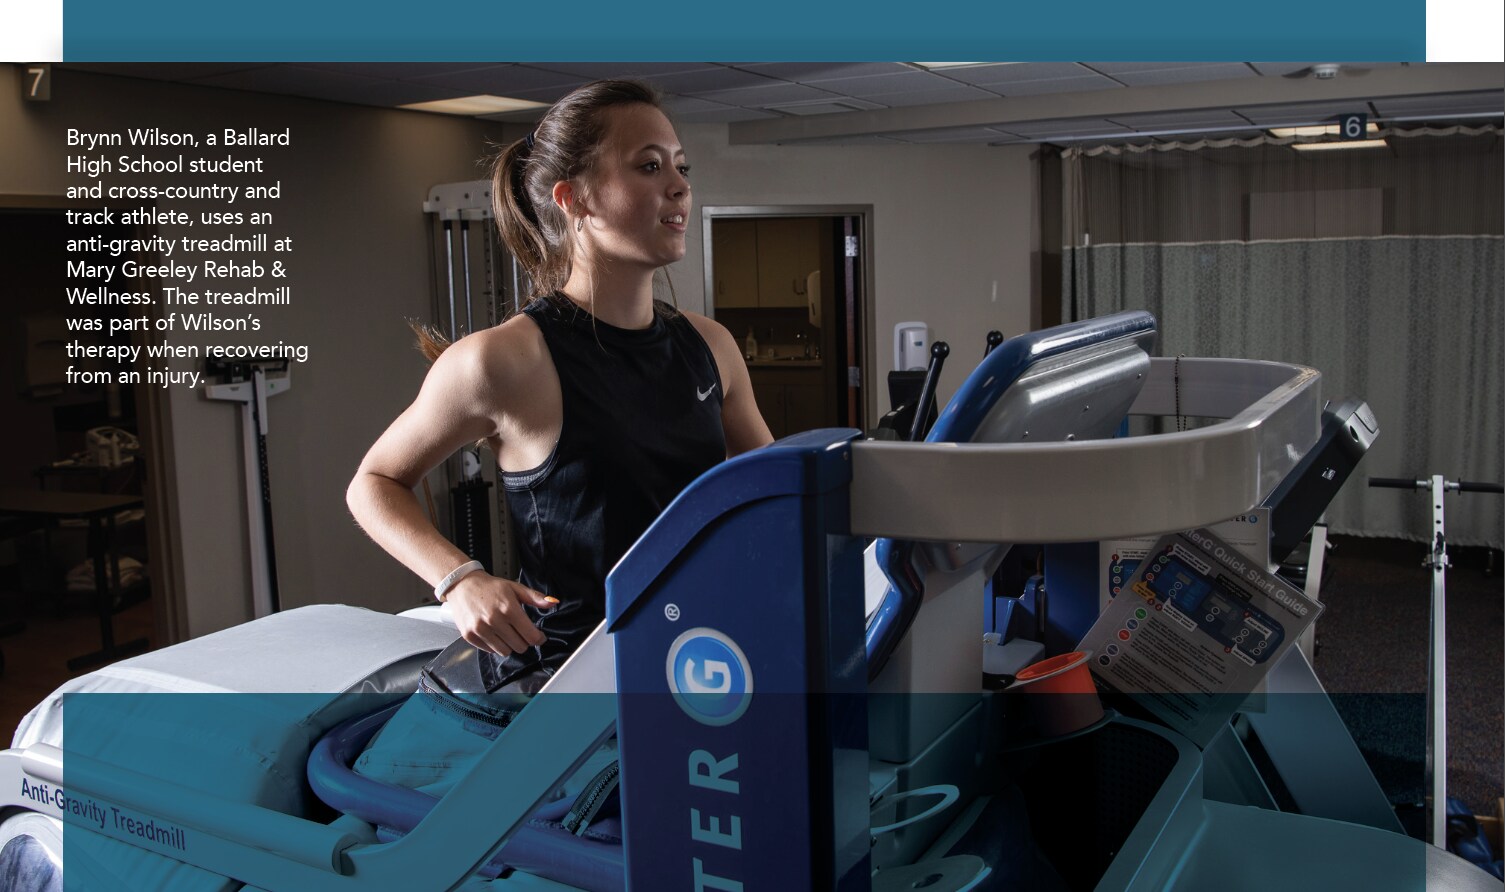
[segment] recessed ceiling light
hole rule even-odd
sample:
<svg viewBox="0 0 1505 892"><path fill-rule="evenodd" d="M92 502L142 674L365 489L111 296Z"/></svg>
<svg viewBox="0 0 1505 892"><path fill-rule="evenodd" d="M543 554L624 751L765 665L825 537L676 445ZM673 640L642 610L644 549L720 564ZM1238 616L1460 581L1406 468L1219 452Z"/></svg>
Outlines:
<svg viewBox="0 0 1505 892"><path fill-rule="evenodd" d="M468 116L491 114L546 107L546 103L483 94L473 96L408 104L399 107L403 109Z"/></svg>
<svg viewBox="0 0 1505 892"><path fill-rule="evenodd" d="M1268 132L1273 136L1280 138L1297 137L1332 136L1340 136L1340 126L1336 124L1277 128L1270 128ZM1371 122L1366 124L1366 133L1371 134L1377 134L1379 129L1377 124Z"/></svg>
<svg viewBox="0 0 1505 892"><path fill-rule="evenodd" d="M1334 141L1306 143L1292 143L1291 147L1299 151L1321 151L1351 149L1380 148L1389 145L1385 139L1370 139L1368 140Z"/></svg>

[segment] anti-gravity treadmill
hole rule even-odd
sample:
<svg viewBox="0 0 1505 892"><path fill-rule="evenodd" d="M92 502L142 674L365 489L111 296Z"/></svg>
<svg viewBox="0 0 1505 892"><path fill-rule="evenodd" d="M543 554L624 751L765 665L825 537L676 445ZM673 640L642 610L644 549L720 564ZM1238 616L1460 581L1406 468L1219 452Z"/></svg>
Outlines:
<svg viewBox="0 0 1505 892"><path fill-rule="evenodd" d="M1203 527L1248 511L1276 491L1320 439L1319 373L1292 365L1240 360L1151 358L1154 319L1131 312L1018 337L991 352L952 399L925 443L869 442L850 430L809 431L723 463L686 488L613 570L607 581L607 621L441 799L425 802L351 782L345 765L379 716L413 692L419 666L455 637L441 624L336 606L296 609L121 663L71 682L31 713L0 760L0 882L23 891L107 888L301 890L764 889L1364 889L1491 888L1483 871L1403 835L1306 662L1294 648L1271 672L1259 706L1204 748L1161 726L1111 709L1091 727L1052 739L1011 735L1009 695L981 689L982 588L1006 543L1043 543L1080 557L1070 544ZM614 736L620 762L617 819L596 835L551 832L572 777ZM1072 582L1093 575L1076 565L1050 575L1052 638L1075 641L1096 609L1097 592ZM1115 437L1126 414L1225 419L1191 431ZM363 799L341 814L313 793Z"/></svg>

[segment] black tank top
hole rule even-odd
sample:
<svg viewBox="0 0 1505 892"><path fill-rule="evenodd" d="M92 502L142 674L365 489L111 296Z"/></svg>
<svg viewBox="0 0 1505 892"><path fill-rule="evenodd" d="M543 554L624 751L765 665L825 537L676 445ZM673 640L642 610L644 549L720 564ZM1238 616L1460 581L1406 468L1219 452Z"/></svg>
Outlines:
<svg viewBox="0 0 1505 892"><path fill-rule="evenodd" d="M726 447L721 418L723 387L712 352L687 317L657 301L652 324L644 330L626 330L603 323L560 294L532 301L523 311L540 327L559 378L563 403L560 438L547 461L531 471L501 474L520 557L519 583L559 599L559 606L546 612L528 610L548 639L544 645L502 661L491 681L500 686L536 669L556 670L604 617L604 580L609 570L679 492L702 473L726 458Z"/></svg>

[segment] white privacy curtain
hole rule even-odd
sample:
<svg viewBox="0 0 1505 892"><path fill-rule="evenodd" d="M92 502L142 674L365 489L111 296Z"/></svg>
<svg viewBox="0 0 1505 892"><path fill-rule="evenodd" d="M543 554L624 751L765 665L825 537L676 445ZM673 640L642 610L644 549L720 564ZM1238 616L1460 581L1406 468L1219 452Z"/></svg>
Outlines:
<svg viewBox="0 0 1505 892"><path fill-rule="evenodd" d="M1414 143L1381 158L1325 159L1314 165L1282 146L1239 147L1230 153L1157 152L1153 158L1068 158L1063 317L1078 320L1126 309L1149 309L1160 322L1159 354L1269 359L1311 366L1322 372L1323 398L1359 397L1371 406L1380 424L1380 436L1327 513L1334 532L1419 539L1430 538L1431 503L1419 493L1365 487L1367 476L1412 478L1441 473L1452 479L1498 483L1505 479L1505 428L1502 423L1505 340L1505 240L1501 234L1501 154L1498 135L1457 144L1422 147ZM1449 495L1446 506L1449 541L1502 547L1505 509L1498 494ZM1251 238L1286 232L1300 237Z"/></svg>

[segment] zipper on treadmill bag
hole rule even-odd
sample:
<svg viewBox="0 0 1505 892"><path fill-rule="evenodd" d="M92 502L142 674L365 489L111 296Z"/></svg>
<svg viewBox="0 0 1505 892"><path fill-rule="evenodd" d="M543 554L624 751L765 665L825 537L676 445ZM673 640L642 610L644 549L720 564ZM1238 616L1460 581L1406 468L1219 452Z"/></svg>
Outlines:
<svg viewBox="0 0 1505 892"><path fill-rule="evenodd" d="M614 760L597 774L577 797L570 811L561 822L563 829L577 836L583 835L604 806L611 792L617 788L619 781L619 761Z"/></svg>
<svg viewBox="0 0 1505 892"><path fill-rule="evenodd" d="M482 704L474 704L447 689L425 669L420 672L418 688L419 692L429 697L432 704L463 719L473 721L498 729L505 729L516 715L516 711L499 709L494 712L487 709Z"/></svg>

